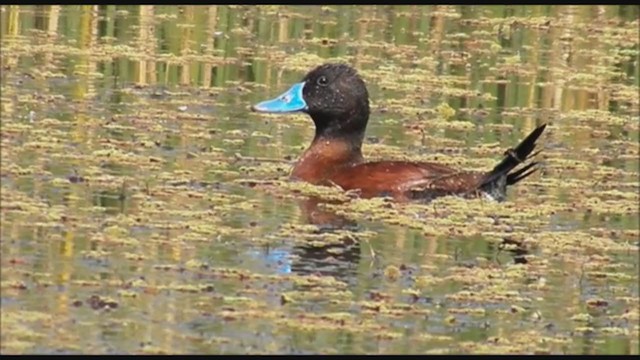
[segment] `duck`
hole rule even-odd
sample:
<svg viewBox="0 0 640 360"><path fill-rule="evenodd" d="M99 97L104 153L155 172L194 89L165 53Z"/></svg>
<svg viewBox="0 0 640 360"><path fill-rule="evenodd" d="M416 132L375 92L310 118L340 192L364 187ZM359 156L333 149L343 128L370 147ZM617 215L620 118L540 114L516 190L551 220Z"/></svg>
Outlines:
<svg viewBox="0 0 640 360"><path fill-rule="evenodd" d="M386 160L368 161L363 157L362 148L370 113L369 95L365 82L354 67L344 63L327 63L318 66L307 73L300 82L294 84L282 94L270 100L263 101L251 106L251 110L258 113L306 113L315 124L315 134L311 143L295 163L290 174L291 180L326 186L338 186L344 190L354 192L362 198L390 197L397 201L430 200L443 196L458 196L466 198L484 197L499 202L506 200L507 189L536 172L539 163L530 159L539 153L534 151L536 143L548 124L542 124L529 133L518 145L505 151L501 160L492 168L486 171L468 171L433 162L415 162L399 160Z"/></svg>

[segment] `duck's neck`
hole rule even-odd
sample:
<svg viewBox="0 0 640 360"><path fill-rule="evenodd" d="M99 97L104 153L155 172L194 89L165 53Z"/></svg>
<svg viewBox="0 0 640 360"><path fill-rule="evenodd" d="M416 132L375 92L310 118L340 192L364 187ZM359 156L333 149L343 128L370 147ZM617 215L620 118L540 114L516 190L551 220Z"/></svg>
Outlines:
<svg viewBox="0 0 640 360"><path fill-rule="evenodd" d="M310 114L315 126L316 131L315 136L311 144L303 154L296 164L291 174L292 178L316 184L321 183L335 172L345 167L358 164L364 161L361 150L369 115L369 109L368 98L361 104L356 104L349 112L337 114L332 111L316 111Z"/></svg>
<svg viewBox="0 0 640 360"><path fill-rule="evenodd" d="M317 134L310 146L306 150L295 165L291 174L291 178L316 184L320 183L334 172L342 168L360 163L364 161L361 150L364 133L353 136L332 136L325 134Z"/></svg>

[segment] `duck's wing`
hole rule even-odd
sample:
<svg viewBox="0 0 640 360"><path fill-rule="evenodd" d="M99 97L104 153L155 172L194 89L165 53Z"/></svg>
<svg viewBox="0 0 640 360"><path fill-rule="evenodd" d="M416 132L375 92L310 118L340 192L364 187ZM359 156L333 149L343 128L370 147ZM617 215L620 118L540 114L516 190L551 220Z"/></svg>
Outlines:
<svg viewBox="0 0 640 360"><path fill-rule="evenodd" d="M358 190L361 197L390 196L400 200L408 200L422 197L427 198L459 193L464 193L476 187L483 174L479 173L460 171L444 165L433 163L418 163L402 161L381 161L360 164L336 171L333 175L328 178L327 181L341 187L345 190Z"/></svg>

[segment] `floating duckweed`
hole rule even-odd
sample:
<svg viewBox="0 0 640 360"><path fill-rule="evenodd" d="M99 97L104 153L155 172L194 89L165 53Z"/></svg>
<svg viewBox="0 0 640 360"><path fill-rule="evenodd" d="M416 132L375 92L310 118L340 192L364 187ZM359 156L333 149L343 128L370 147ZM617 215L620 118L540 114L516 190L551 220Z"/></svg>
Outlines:
<svg viewBox="0 0 640 360"><path fill-rule="evenodd" d="M446 310L452 314L466 314L476 316L485 316L487 311L483 308L450 308Z"/></svg>
<svg viewBox="0 0 640 360"><path fill-rule="evenodd" d="M107 258L112 253L108 251L99 250L95 250L93 251L82 251L81 253L84 257L88 259L99 260Z"/></svg>
<svg viewBox="0 0 640 360"><path fill-rule="evenodd" d="M571 320L578 322L582 322L589 323L593 320L593 317L590 315L586 313L579 313L581 314L577 314L571 317Z"/></svg>
<svg viewBox="0 0 640 360"><path fill-rule="evenodd" d="M185 264L185 268L188 269L194 270L201 269L206 269L209 267L207 263L199 260L194 259L187 261Z"/></svg>
<svg viewBox="0 0 640 360"><path fill-rule="evenodd" d="M23 281L17 280L2 280L0 283L0 288L5 289L14 289L23 290L27 289L27 285Z"/></svg>
<svg viewBox="0 0 640 360"><path fill-rule="evenodd" d="M389 280L390 281L395 281L400 277L401 273L398 267L397 267L393 265L390 265L385 268L384 272L385 278Z"/></svg>
<svg viewBox="0 0 640 360"><path fill-rule="evenodd" d="M382 8L361 8L344 34L340 18L352 10L330 7L211 7L195 12L193 7L128 10L101 9L97 14L73 7L44 9L49 23L71 25L66 33L33 29L34 8L5 6L8 33L3 33L2 120L0 143L2 158L2 291L2 353L119 351L156 354L192 352L353 352L553 354L579 351L611 353L638 349L637 251L638 103L637 85L638 23L613 6L585 12L572 7L516 9L508 18L489 8L467 13L454 6L395 7L390 18ZM436 162L465 170L485 171L495 166L506 150L542 121L550 124L539 147L540 170L509 190L505 203L445 197L426 203L401 203L387 198L361 199L358 192L288 180L292 165L314 134L308 114L250 114L248 104L281 91L316 64L332 61L352 63L367 81L371 97L371 119L363 150L364 158ZM170 348L154 335L135 341L87 342L98 318L112 331L131 330L147 317L178 345ZM121 42L117 19L135 16L140 17L134 40ZM154 31L178 29L179 41L156 46ZM110 36L65 36L91 32L93 25L105 25ZM428 32L419 22L425 13L435 27L444 31ZM337 346L331 335L338 332L350 340ZM290 29L317 18L323 19L310 28ZM113 88L109 71L125 76ZM131 317L152 302L154 311ZM196 46L203 33L213 40ZM377 271L380 258L384 263L381 282ZM489 336L469 337L478 328ZM108 313L121 302L127 310ZM593 342L575 342L586 333ZM567 316L554 318L560 305ZM257 37L246 25L260 27ZM290 333L297 339L283 345Z"/></svg>

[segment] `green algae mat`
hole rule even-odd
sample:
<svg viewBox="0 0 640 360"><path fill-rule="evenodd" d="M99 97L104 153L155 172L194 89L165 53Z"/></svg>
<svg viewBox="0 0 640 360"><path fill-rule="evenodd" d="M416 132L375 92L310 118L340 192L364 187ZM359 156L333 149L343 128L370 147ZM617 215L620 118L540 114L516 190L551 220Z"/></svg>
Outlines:
<svg viewBox="0 0 640 360"><path fill-rule="evenodd" d="M5 354L342 354L479 354L639 354L639 154L640 14L638 6L4 6L0 7L1 64L0 231L0 353ZM251 113L250 105L281 93L310 69L327 61L353 64L368 84L372 112L363 152L367 158L433 161L469 170L486 170L541 122L550 124L539 141L541 170L510 189L504 203L443 197L428 203L396 203L387 198L361 199L355 193L287 181L291 166L313 137L313 124L304 114L282 116Z"/></svg>

